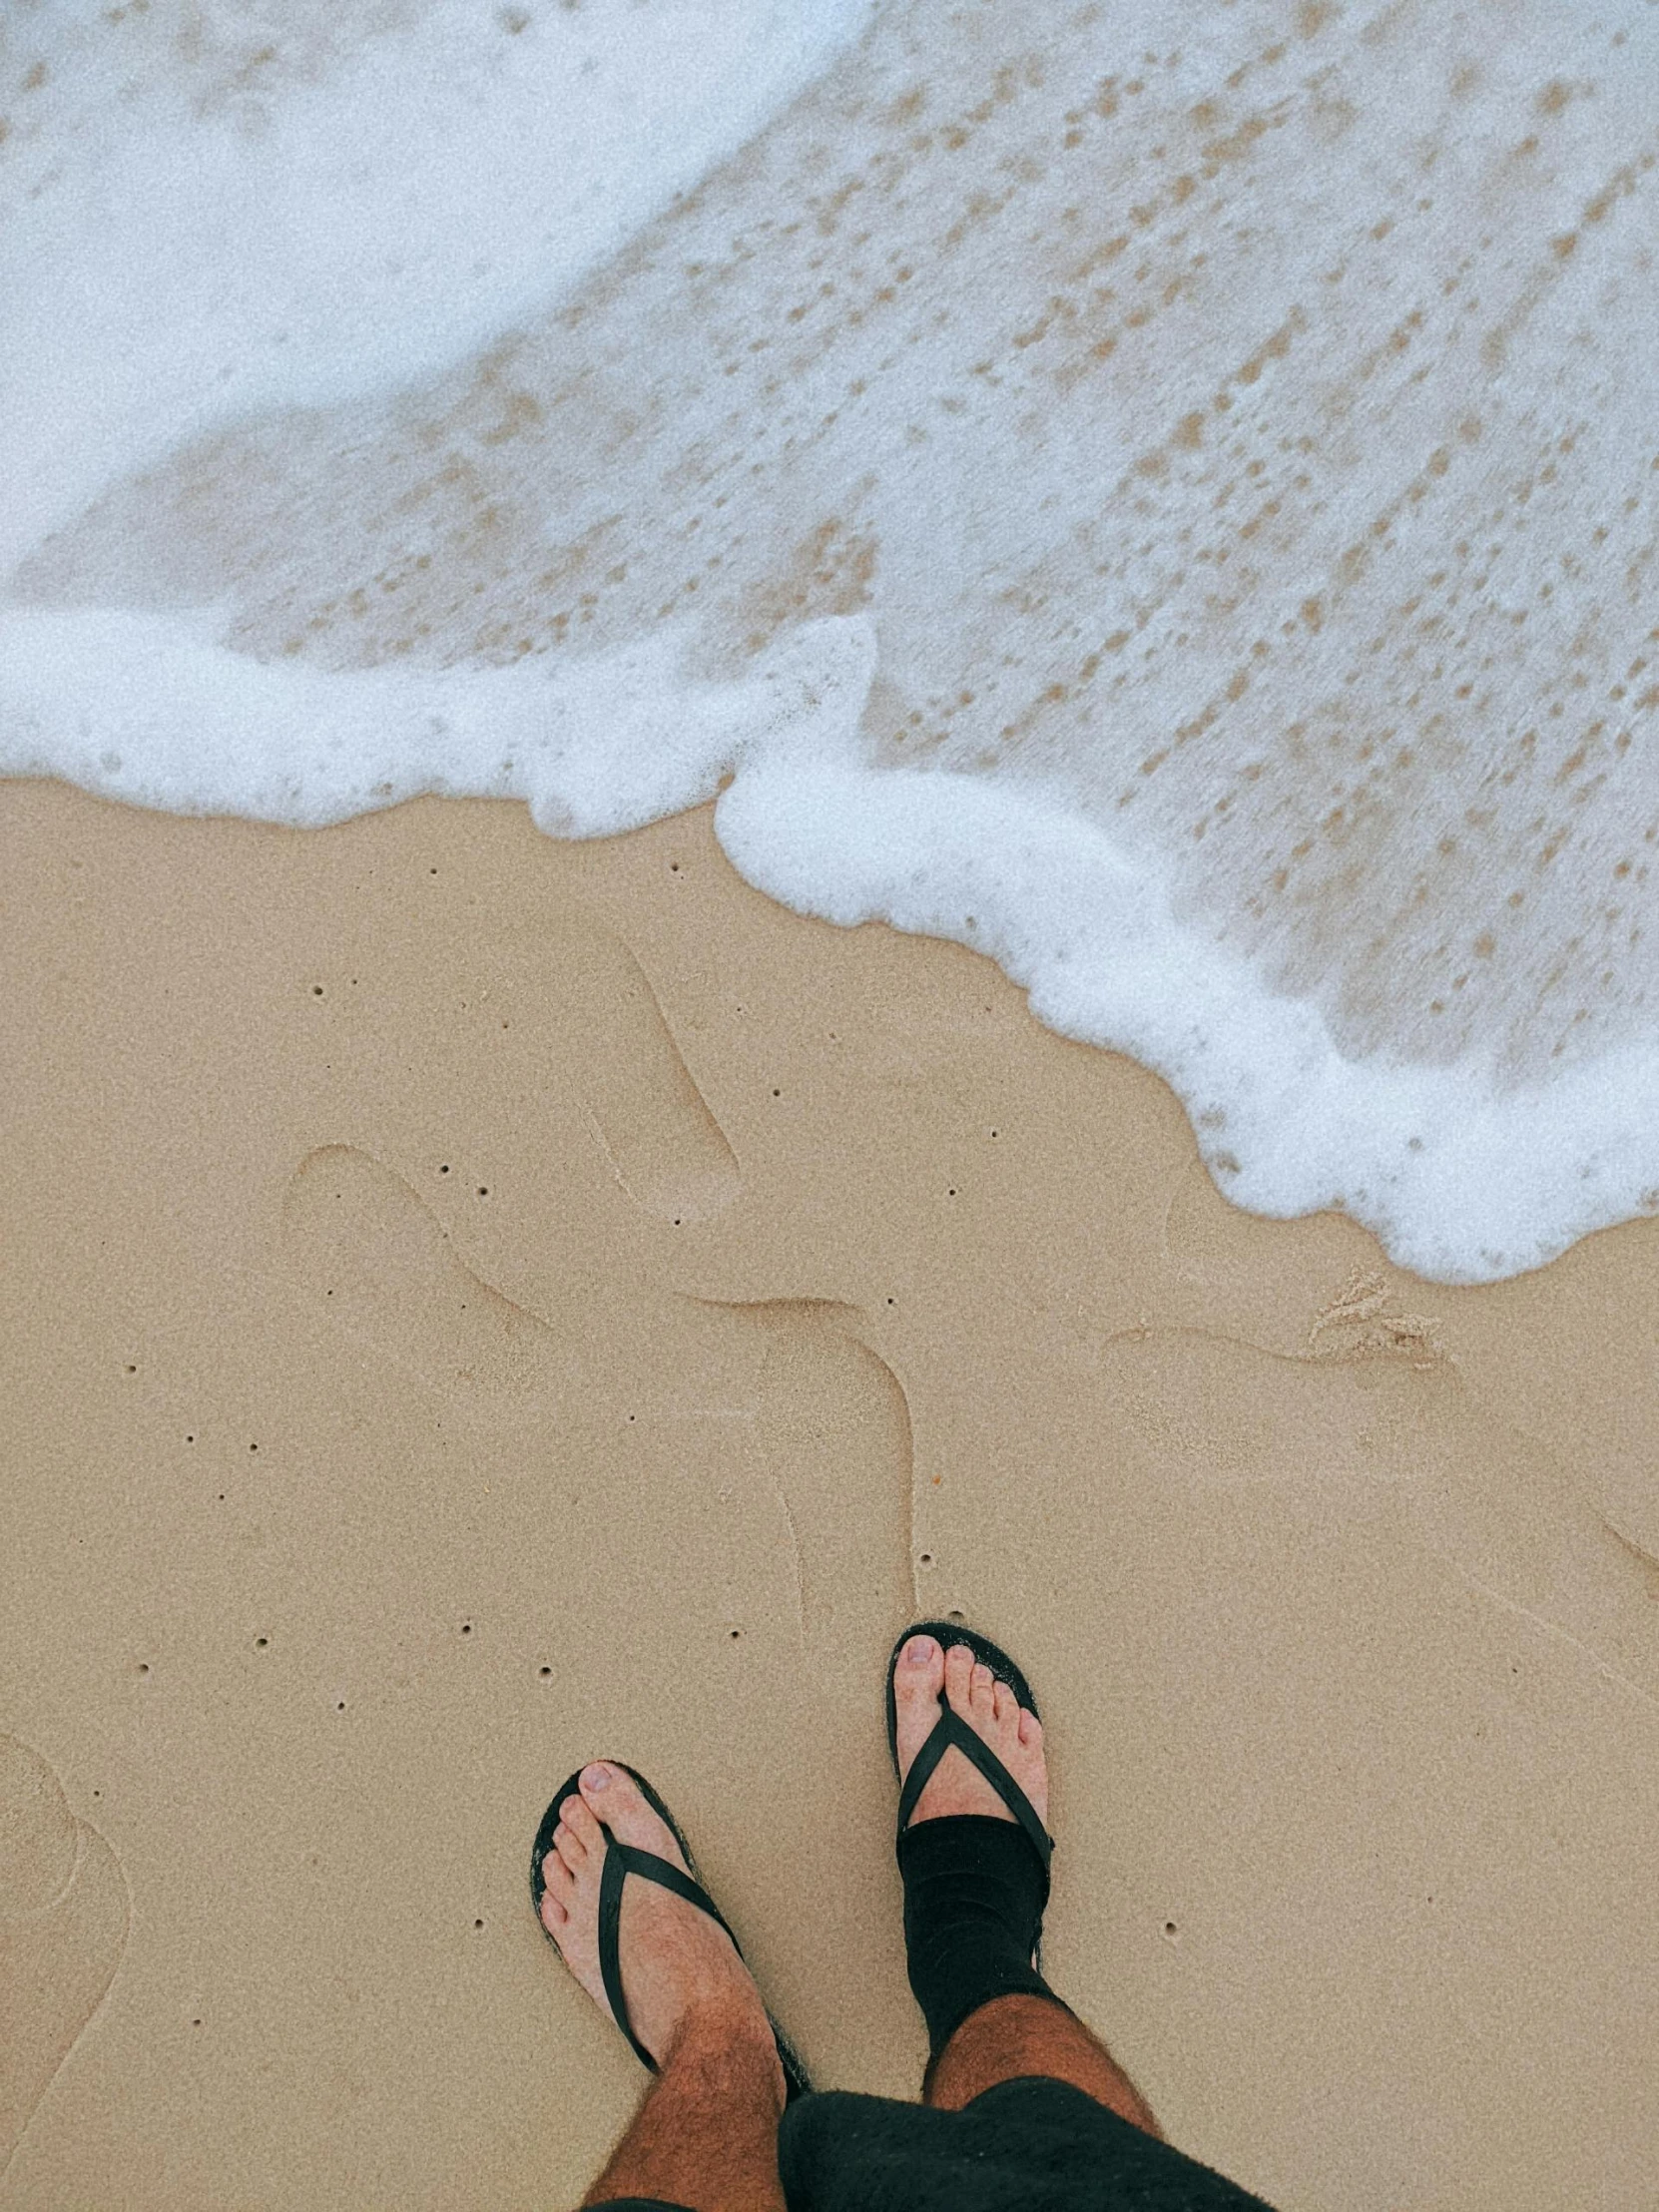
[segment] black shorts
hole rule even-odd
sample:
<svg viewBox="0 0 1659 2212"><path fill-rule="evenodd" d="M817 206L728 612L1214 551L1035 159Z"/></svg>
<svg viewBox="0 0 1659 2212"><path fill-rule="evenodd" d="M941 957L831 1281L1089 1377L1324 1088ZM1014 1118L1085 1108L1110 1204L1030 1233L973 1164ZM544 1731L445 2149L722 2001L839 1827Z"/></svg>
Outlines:
<svg viewBox="0 0 1659 2212"><path fill-rule="evenodd" d="M814 2093L791 2103L779 2127L779 2165L789 2212L1271 2212L1263 2200L1127 2122L1071 2085L1044 2076L996 2084L956 2112L845 2092ZM656 2199L611 2200L609 2212L685 2212Z"/></svg>

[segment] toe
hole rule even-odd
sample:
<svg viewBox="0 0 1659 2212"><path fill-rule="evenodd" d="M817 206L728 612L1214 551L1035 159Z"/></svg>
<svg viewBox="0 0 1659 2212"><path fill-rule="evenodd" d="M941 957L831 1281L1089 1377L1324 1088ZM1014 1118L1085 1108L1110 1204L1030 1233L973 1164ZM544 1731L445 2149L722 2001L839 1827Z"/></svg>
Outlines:
<svg viewBox="0 0 1659 2212"><path fill-rule="evenodd" d="M945 1692L950 1706L964 1719L971 1719L971 1688L974 1664L972 1650L964 1645L954 1645L945 1655Z"/></svg>
<svg viewBox="0 0 1659 2212"><path fill-rule="evenodd" d="M1041 1724L1036 1715L1027 1709L1021 1709L1019 1717L1019 1739L1022 1745L1033 1747L1040 1745L1043 1733Z"/></svg>
<svg viewBox="0 0 1659 2212"><path fill-rule="evenodd" d="M561 1821L565 1829L577 1842L585 1854L603 1852L604 1838L599 1821L581 1796L565 1800L561 1808Z"/></svg>
<svg viewBox="0 0 1659 2212"><path fill-rule="evenodd" d="M1017 1701L1012 1690L1006 1683L994 1683L993 1694L994 1716L999 1730L1006 1731L1015 1718L1018 1710Z"/></svg>
<svg viewBox="0 0 1659 2212"><path fill-rule="evenodd" d="M540 1907L540 1919L549 1933L557 1935L567 1924L569 1917L567 1909L555 1895L550 1885L544 1892Z"/></svg>
<svg viewBox="0 0 1659 2212"><path fill-rule="evenodd" d="M995 1679L989 1667L976 1663L972 1669L969 1696L971 1714L981 1733L988 1733L994 1720L994 1693Z"/></svg>
<svg viewBox="0 0 1659 2212"><path fill-rule="evenodd" d="M562 1823L554 1832L552 1843L552 1856L574 1874L580 1871L589 1856L586 1847L567 1825Z"/></svg>
<svg viewBox="0 0 1659 2212"><path fill-rule="evenodd" d="M905 1644L893 1673L897 1757L901 1772L906 1771L937 1720L939 1696L944 1681L945 1659L939 1644L930 1636L914 1636Z"/></svg>
<svg viewBox="0 0 1659 2212"><path fill-rule="evenodd" d="M601 1809L606 1826L623 1843L652 1852L681 1867L686 1863L672 1830L652 1808L627 1770L609 1764L586 1769L581 1782L586 1799Z"/></svg>

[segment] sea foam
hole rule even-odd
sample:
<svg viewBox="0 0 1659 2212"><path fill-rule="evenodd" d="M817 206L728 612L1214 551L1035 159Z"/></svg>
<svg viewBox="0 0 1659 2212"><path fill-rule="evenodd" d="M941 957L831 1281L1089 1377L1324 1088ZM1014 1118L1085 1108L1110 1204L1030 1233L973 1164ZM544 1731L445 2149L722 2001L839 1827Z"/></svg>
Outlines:
<svg viewBox="0 0 1659 2212"><path fill-rule="evenodd" d="M1592 1228L1659 1207L1659 1065L1648 878L1659 828L1659 296L1654 285L1659 6L1243 0L1172 27L1167 8L914 0L881 8L591 0L586 9L275 6L32 12L6 52L23 124L0 148L5 602L0 605L0 767L63 777L136 804L315 825L425 791L521 797L553 834L614 832L718 795L716 830L747 877L800 910L951 936L996 958L1052 1027L1132 1053L1172 1081L1222 1189L1265 1214L1343 1205L1422 1273L1471 1281L1535 1266Z"/></svg>

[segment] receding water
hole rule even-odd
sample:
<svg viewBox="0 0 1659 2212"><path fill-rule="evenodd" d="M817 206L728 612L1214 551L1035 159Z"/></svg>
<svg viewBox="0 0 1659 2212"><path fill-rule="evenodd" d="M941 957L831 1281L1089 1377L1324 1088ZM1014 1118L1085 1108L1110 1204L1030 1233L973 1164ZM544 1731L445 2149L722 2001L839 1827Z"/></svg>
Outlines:
<svg viewBox="0 0 1659 2212"><path fill-rule="evenodd" d="M745 874L801 909L953 935L998 957L1053 1026L1134 1052L1175 1082L1223 1189L1268 1213L1344 1203L1425 1272L1473 1279L1535 1265L1590 1228L1659 1206L1659 985L1649 872L1659 834L1659 5L1463 4L806 5L594 0L575 6L155 6L14 10L0 67L6 605L0 612L0 761L152 805L316 823L426 790L521 794L554 833L595 834L723 794L716 827Z"/></svg>

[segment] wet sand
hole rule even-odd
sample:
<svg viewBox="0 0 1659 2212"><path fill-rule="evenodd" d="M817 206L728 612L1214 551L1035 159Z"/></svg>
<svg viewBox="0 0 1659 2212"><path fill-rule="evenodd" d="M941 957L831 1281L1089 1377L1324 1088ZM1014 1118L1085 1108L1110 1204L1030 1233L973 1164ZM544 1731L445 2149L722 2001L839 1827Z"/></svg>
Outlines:
<svg viewBox="0 0 1659 2212"><path fill-rule="evenodd" d="M1648 1881L1659 1802L1659 1372L1651 1349L1659 1225L1606 1232L1535 1276L1461 1292L1413 1281L1341 1217L1260 1222L1216 1196L1178 1103L1153 1075L1042 1030L991 964L952 945L799 919L739 880L699 813L605 843L555 844L516 806L425 801L319 833L142 815L44 783L3 786L6 1524L0 1559L0 2207L549 2206L577 2199L642 2086L635 2060L560 1968L527 1904L527 1848L551 1787L596 1752L637 1763L674 1803L778 2012L823 2084L913 2094L924 2044L903 1980L879 1676L890 1640L913 1614L958 1608L1020 1657L1049 1718L1059 1841L1047 1964L1144 2088L1173 2139L1293 2212L1647 2208L1659 2121L1659 1933Z"/></svg>

